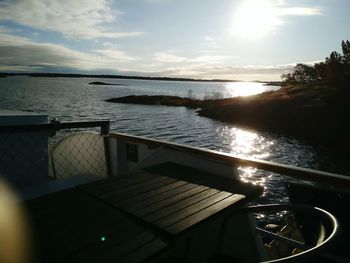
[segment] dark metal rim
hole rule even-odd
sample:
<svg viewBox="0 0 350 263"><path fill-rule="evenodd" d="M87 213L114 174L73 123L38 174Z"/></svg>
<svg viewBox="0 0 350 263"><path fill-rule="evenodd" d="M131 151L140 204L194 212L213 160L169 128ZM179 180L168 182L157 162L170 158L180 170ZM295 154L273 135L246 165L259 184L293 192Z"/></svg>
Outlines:
<svg viewBox="0 0 350 263"><path fill-rule="evenodd" d="M338 221L334 215L323 209L316 207L304 205L294 204L271 204L269 205L263 205L253 206L236 209L232 211L232 215L239 213L255 213L265 211L276 211L287 210L300 211L304 212L308 214L312 214L320 216L323 220L327 220L331 227L330 226L331 231L327 238L320 244L313 247L305 251L298 254L278 259L265 261L259 263L275 263L280 262L287 263L294 262L300 262L304 260L307 260L315 256L319 255L330 247L336 239L339 233L339 229L340 229Z"/></svg>

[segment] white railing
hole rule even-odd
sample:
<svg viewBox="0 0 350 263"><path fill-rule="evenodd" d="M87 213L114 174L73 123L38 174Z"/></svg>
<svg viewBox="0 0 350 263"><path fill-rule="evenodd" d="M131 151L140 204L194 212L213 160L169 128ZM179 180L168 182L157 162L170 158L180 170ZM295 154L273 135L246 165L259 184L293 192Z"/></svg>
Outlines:
<svg viewBox="0 0 350 263"><path fill-rule="evenodd" d="M303 168L294 166L267 161L233 155L216 151L210 150L158 140L137 136L130 135L119 133L111 133L109 136L110 143L117 145L118 151L119 167L112 167L111 170L123 173L128 172L124 169L128 169L125 165L126 157L122 155L126 153L125 145L129 143L144 147L149 152L144 156L147 156L159 147L162 147L164 151L181 153L187 156L194 156L203 160L199 165L202 169L209 169L207 165L203 167L203 163L210 161L212 163L208 166L212 166L214 162L217 166L224 165L237 166L247 166L283 175L288 176L294 179L303 180L322 184L328 187L335 188L338 190L350 190L350 176L316 170L307 168ZM163 153L160 158L165 158ZM111 161L111 165L113 166L113 161ZM152 160L153 162L157 162L156 160Z"/></svg>

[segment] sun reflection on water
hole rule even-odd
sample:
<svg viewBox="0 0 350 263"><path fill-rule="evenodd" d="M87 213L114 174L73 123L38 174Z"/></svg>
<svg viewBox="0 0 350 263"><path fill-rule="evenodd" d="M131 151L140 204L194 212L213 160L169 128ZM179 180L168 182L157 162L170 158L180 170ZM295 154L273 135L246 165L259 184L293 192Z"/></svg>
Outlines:
<svg viewBox="0 0 350 263"><path fill-rule="evenodd" d="M226 91L230 94L230 97L243 96L248 96L262 93L268 90L266 86L265 87L263 83L249 82L231 82L225 84Z"/></svg>
<svg viewBox="0 0 350 263"><path fill-rule="evenodd" d="M219 131L220 136L221 136L229 148L231 154L236 155L243 157L247 157L259 159L265 159L269 157L271 152L271 148L274 143L273 141L270 141L255 132L233 127L226 126ZM266 182L269 178L269 176L262 176L261 173L258 173L257 169L252 167L245 167L241 166L237 168L238 176L240 177L241 181L258 185L263 186L266 191Z"/></svg>
<svg viewBox="0 0 350 263"><path fill-rule="evenodd" d="M217 130L219 135L224 142L229 152L240 157L247 157L257 159L271 159L275 154L277 142L275 146L274 141L269 139L262 134L249 130L238 128L228 125ZM249 183L263 187L263 192L259 199L252 202L252 205L281 202L288 202L288 196L285 195L284 185L280 179L278 174L267 172L253 167L243 166L236 167L237 175L243 183ZM264 224L269 221L276 222L282 222L288 213L284 211L276 212L266 213L268 212L255 213L255 218L259 223Z"/></svg>

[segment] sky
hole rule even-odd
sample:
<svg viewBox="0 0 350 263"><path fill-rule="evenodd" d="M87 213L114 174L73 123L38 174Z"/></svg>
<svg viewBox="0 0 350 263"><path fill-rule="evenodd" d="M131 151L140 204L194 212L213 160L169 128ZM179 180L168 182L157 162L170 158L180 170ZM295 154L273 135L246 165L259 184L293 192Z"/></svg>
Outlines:
<svg viewBox="0 0 350 263"><path fill-rule="evenodd" d="M0 71L15 72L52 72L98 74L115 74L149 76L183 77L207 79L264 80L279 80L282 73L290 72L296 63L313 63L324 60L332 50L341 51L341 40L350 39L350 1L344 0L180 0L0 0Z"/></svg>

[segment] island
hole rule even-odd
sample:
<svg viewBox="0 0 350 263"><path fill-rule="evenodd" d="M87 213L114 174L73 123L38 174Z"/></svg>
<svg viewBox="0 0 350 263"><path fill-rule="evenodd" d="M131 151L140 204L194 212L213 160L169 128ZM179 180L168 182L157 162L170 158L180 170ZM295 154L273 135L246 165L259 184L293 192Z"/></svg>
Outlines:
<svg viewBox="0 0 350 263"><path fill-rule="evenodd" d="M251 128L276 132L314 140L321 140L324 142L332 143L341 136L348 137L344 135L350 134L350 96L345 96L337 97L328 85L324 84L313 85L296 85L286 86L277 91L272 91L252 96L221 99L215 99L203 100L186 98L174 96L149 96L145 95L137 96L130 96L108 99L108 102L151 105L182 106L193 109L197 109L198 115Z"/></svg>
<svg viewBox="0 0 350 263"><path fill-rule="evenodd" d="M138 95L140 96L130 95L132 96L128 96L108 99L105 101L110 102L121 103L134 104L155 105L178 106L184 106L190 108L202 108L204 105L204 101L200 100L180 97L176 96L156 95L152 96L146 95Z"/></svg>
<svg viewBox="0 0 350 263"><path fill-rule="evenodd" d="M96 81L97 82L91 82L88 84L93 85L108 85L121 86L125 86L121 84L108 83Z"/></svg>

